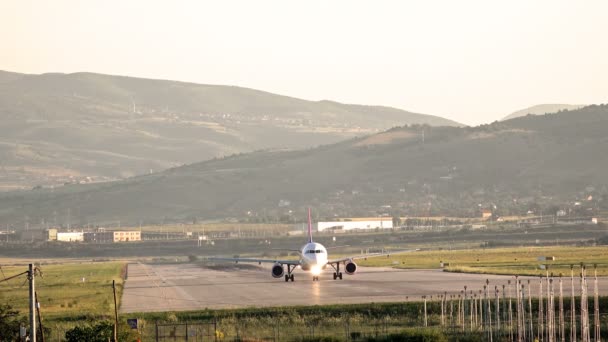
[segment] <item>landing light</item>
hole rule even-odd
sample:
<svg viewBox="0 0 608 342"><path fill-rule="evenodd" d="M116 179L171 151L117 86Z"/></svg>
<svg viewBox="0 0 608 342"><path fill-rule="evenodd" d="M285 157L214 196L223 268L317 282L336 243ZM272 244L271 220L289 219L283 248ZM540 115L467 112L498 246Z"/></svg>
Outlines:
<svg viewBox="0 0 608 342"><path fill-rule="evenodd" d="M311 273L315 276L321 275L320 274L322 270L321 266L317 265L311 267Z"/></svg>

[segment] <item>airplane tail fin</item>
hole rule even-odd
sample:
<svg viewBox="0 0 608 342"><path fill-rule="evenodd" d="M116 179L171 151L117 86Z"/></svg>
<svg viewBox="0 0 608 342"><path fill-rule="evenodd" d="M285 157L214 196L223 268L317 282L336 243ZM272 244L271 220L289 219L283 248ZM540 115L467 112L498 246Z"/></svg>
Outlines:
<svg viewBox="0 0 608 342"><path fill-rule="evenodd" d="M311 210L312 209L308 208L308 242L311 243L313 242L312 237L312 227L311 214Z"/></svg>

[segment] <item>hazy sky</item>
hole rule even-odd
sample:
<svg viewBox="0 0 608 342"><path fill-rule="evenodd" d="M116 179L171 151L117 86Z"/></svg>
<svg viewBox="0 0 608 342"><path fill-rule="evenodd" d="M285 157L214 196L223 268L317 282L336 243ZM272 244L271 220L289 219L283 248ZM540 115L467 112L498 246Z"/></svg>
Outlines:
<svg viewBox="0 0 608 342"><path fill-rule="evenodd" d="M1 0L0 5L0 69L29 73L86 71L217 84L239 85L312 100L330 99L350 103L389 105L412 111L438 115L469 124L490 122L519 109L541 103L561 103L580 104L608 102L608 1L421 1L285 1L222 0L214 1L104 1L61 0L45 1Z"/></svg>

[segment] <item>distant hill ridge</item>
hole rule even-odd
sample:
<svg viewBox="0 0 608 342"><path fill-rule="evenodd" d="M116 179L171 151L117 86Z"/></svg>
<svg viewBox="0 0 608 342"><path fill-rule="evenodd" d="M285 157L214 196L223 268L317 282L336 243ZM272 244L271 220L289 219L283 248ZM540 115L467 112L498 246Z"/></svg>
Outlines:
<svg viewBox="0 0 608 342"><path fill-rule="evenodd" d="M528 115L539 115L555 113L566 110L566 111L575 110L584 107L585 105L556 104L555 104L540 104L524 109L514 112L500 120L502 121Z"/></svg>
<svg viewBox="0 0 608 342"><path fill-rule="evenodd" d="M186 165L155 174L102 184L68 186L54 189L0 194L0 221L21 223L26 216L33 222L49 221L57 213L71 212L73 223L106 222L119 219L123 222L143 222L153 223L234 217L288 217L304 213L304 208L311 205L319 215L336 215L340 217L384 215L479 215L480 205L496 207L498 215L524 214L529 210L544 207L555 208L592 197L597 208L606 207L608 196L608 137L608 105L593 105L576 110L545 116L528 116L476 127L435 127L416 125L394 128L380 134L354 138L339 143L298 151L262 151Z"/></svg>
<svg viewBox="0 0 608 342"><path fill-rule="evenodd" d="M382 106L349 105L331 101L309 101L247 88L85 73L62 74L56 73L33 75L0 71L0 191L69 182L108 181L217 157L263 149L297 149L332 143L351 137L370 134L403 124L417 124L460 126L456 122L430 115L419 114Z"/></svg>

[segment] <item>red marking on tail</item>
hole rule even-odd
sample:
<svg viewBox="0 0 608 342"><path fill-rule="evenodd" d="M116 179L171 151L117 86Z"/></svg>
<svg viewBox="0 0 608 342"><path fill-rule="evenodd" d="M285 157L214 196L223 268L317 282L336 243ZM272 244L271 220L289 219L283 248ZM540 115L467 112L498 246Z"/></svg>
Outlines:
<svg viewBox="0 0 608 342"><path fill-rule="evenodd" d="M308 208L308 237L309 241L307 242L311 243L313 242L312 239L312 225L311 214L311 210L312 209Z"/></svg>

